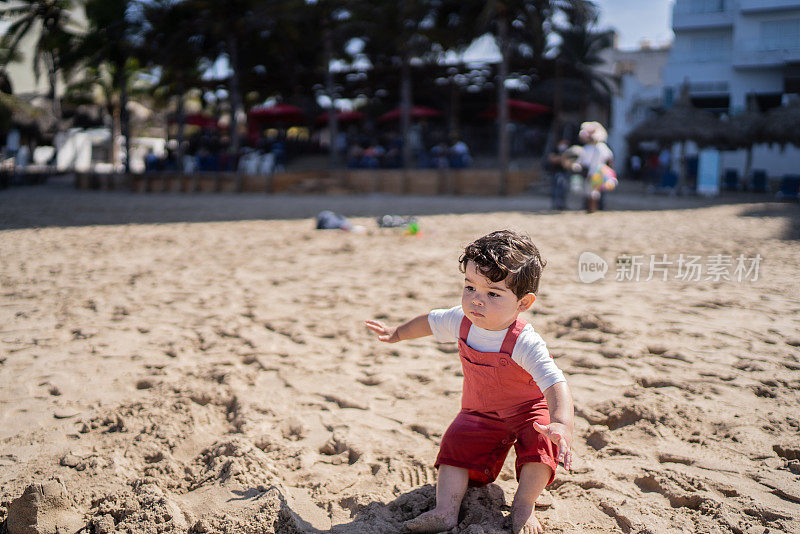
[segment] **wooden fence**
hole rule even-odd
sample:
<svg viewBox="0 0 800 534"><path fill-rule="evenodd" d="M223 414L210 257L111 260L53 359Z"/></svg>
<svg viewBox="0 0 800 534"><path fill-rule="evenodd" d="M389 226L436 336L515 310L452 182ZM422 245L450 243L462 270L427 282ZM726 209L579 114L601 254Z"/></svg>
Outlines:
<svg viewBox="0 0 800 534"><path fill-rule="evenodd" d="M211 172L186 174L168 171L140 174L75 173L75 185L77 189L122 190L143 193L176 192L189 193L218 192L267 193L378 193L420 195L495 195L501 193L500 171L492 169L422 169L418 170L354 169L328 171L282 172L269 175L248 175L230 172ZM519 194L526 190L529 185L542 179L541 171L535 170L508 172L507 194Z"/></svg>

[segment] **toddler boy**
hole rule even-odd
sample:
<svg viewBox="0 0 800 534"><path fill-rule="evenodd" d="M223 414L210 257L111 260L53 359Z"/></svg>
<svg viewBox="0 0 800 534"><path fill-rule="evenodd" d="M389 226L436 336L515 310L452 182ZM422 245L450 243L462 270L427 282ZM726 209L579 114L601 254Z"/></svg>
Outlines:
<svg viewBox="0 0 800 534"><path fill-rule="evenodd" d="M546 485L553 481L558 462L570 470L572 459L573 403L564 376L550 356L543 340L519 315L533 304L545 262L528 236L505 230L489 234L468 245L460 258L460 269L465 275L461 306L420 315L396 327L388 327L377 321L366 321L366 326L377 334L380 341L390 343L432 335L440 342L458 342L464 377L461 410L444 434L435 464L438 469L435 508L405 523L405 527L413 532L441 532L457 526L460 505L468 485L481 486L496 480L511 446L516 450L516 475L519 485L513 501L511 516L513 533L533 534L544 531L534 515L534 503Z"/></svg>

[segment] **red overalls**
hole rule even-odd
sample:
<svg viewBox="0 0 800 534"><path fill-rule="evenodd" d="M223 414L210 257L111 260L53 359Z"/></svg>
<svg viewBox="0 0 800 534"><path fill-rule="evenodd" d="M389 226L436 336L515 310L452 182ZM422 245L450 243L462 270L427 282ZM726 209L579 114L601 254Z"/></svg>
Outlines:
<svg viewBox="0 0 800 534"><path fill-rule="evenodd" d="M518 337L527 323L519 318L508 330L499 353L484 353L469 347L466 342L472 324L465 315L460 326L459 351L464 377L461 410L443 436L435 467L443 464L468 469L470 485L484 485L495 480L512 445L517 453L516 470L517 480L523 463L544 463L552 468L549 484L554 478L558 448L548 439L533 429L532 421L546 426L550 421L546 400L530 374L512 360L511 356Z"/></svg>

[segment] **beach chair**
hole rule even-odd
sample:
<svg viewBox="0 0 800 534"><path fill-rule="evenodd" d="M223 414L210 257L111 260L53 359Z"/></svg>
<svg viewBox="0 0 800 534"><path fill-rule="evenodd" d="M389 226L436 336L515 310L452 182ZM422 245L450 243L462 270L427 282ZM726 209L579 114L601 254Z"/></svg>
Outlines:
<svg viewBox="0 0 800 534"><path fill-rule="evenodd" d="M751 186L753 192L763 193L767 192L767 176L765 170L758 169L752 171Z"/></svg>
<svg viewBox="0 0 800 534"><path fill-rule="evenodd" d="M726 169L723 176L723 187L725 191L735 191L739 189L739 182L738 171L735 169Z"/></svg>
<svg viewBox="0 0 800 534"><path fill-rule="evenodd" d="M796 200L800 198L800 175L792 175L786 174L781 179L779 189L776 195L779 198L783 198L792 200Z"/></svg>

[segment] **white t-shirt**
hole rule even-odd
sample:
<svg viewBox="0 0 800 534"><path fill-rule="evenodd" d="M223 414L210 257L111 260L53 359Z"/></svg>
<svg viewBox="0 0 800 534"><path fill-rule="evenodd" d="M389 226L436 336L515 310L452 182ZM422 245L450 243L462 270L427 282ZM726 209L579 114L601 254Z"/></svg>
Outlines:
<svg viewBox="0 0 800 534"><path fill-rule="evenodd" d="M542 392L556 383L566 381L564 375L550 356L544 340L534 330L531 324L527 324L519 335L511 357L521 367L531 375ZM428 321L435 339L439 342L456 342L459 337L461 321L465 316L460 305L449 309L440 309L432 310L428 316ZM499 353L508 330L496 331L486 330L473 324L470 329L466 340L469 347L482 352Z"/></svg>
<svg viewBox="0 0 800 534"><path fill-rule="evenodd" d="M583 167L589 169L590 172L596 168L613 160L613 153L609 147L604 143L598 143L596 144L588 144L584 146L580 156L577 162Z"/></svg>

